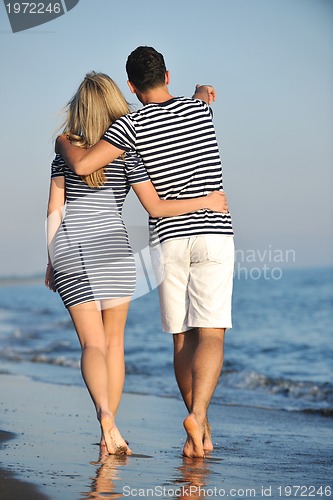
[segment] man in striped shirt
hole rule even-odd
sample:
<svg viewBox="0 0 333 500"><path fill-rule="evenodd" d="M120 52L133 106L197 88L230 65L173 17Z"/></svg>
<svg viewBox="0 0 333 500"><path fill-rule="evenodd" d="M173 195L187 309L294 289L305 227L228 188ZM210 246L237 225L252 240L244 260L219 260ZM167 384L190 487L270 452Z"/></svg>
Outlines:
<svg viewBox="0 0 333 500"><path fill-rule="evenodd" d="M231 325L231 305L234 252L232 223L230 213L218 213L204 210L170 218L150 218L150 243L153 254L160 255L157 267L163 272L159 288L160 304L163 330L173 334L174 344L174 364L176 379L189 414L183 421L187 436L183 451L184 455L190 457L202 457L214 449L207 414L209 405L221 373L224 355L224 333ZM129 87L143 105L141 109L123 117L112 124L103 137L96 145L86 150L71 146L64 136L57 139L57 148L69 167L79 175L87 175L112 161L124 152L136 151L141 157L161 199L181 199L203 196L214 190L222 190L222 168L210 108L203 100L211 101L214 97L213 88L205 86L197 87L194 98L174 97L169 93L168 86L170 77L165 65L163 56L151 47L139 47L128 56L126 67Z"/></svg>

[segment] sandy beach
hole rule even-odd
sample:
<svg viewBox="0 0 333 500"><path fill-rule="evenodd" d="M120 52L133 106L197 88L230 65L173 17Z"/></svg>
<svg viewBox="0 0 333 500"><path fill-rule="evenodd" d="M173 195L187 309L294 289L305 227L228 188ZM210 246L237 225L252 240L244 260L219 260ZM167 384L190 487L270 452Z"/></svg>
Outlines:
<svg viewBox="0 0 333 500"><path fill-rule="evenodd" d="M134 456L126 457L99 457L99 431L92 404L84 387L62 386L37 382L22 376L0 375L1 406L0 429L0 455L1 459L0 488L0 500L33 499L67 500L119 497L185 498L258 497L284 498L292 496L313 496L327 498L331 496L332 460L332 419L323 416L234 406L211 406L210 418L213 429L214 452L209 458L197 460L184 459L181 455L185 435L181 424L185 414L182 402L174 399L132 394L124 394L117 421L121 431L130 444Z"/></svg>

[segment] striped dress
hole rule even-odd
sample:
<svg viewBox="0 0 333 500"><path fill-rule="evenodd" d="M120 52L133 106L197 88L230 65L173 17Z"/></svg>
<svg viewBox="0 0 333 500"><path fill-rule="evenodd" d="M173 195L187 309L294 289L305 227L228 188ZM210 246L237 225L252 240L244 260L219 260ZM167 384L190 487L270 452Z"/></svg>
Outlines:
<svg viewBox="0 0 333 500"><path fill-rule="evenodd" d="M223 190L222 167L210 107L200 100L183 97L176 97L162 103L150 103L137 111L122 117L111 125L104 135L102 139L127 152L134 151L141 156L143 162L160 198L173 200L204 196L213 190ZM169 239L182 238L206 234L215 234L234 235L230 213L226 214L218 213L203 209L198 211L174 217L164 218L150 218L150 242L152 246Z"/></svg>
<svg viewBox="0 0 333 500"><path fill-rule="evenodd" d="M136 155L126 154L126 160L118 159L106 167L106 182L101 188L91 188L78 176L68 168L60 156L56 155L51 167L51 178L64 176L66 197L65 214L56 235L53 247L54 251L51 257L53 265L56 288L66 307L90 301L127 297L132 295L135 288L136 274L134 257L130 246L126 229L121 214L124 201L131 185L150 180L142 163Z"/></svg>

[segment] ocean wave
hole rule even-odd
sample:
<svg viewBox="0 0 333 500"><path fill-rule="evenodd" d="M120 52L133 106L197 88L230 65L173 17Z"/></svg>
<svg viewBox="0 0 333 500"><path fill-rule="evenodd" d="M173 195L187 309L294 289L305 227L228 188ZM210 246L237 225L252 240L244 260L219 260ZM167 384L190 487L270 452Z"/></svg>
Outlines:
<svg viewBox="0 0 333 500"><path fill-rule="evenodd" d="M19 352L15 350L7 348L0 353L0 359L5 362L24 362L39 363L60 366L75 368L80 368L80 361L79 357L71 358L66 355L56 356L48 354L44 351L39 353L25 352ZM49 352L55 353L54 348Z"/></svg>
<svg viewBox="0 0 333 500"><path fill-rule="evenodd" d="M228 368L224 370L216 391L217 398L222 404L224 400L224 390L228 389L230 394L236 395L235 391L243 391L248 402L258 397L261 401L265 395L269 397L270 404L275 401L282 408L292 410L296 408L310 411L319 409L326 410L333 406L333 386L330 382L320 383L291 379L280 377L273 377L259 372L251 371L250 372L233 368L229 364ZM5 347L0 354L0 359L11 362L26 362L46 364L62 367L80 368L80 347L63 340L45 345L38 349L31 350L24 345L19 349L17 345L13 347L9 346ZM134 361L130 359L126 359L126 377L134 383L139 385L143 389L149 380L149 390L153 392L155 385L160 395L169 393L168 388L173 381L173 372L171 360L165 360L160 363L149 363L149 357L143 363L142 359Z"/></svg>
<svg viewBox="0 0 333 500"><path fill-rule="evenodd" d="M71 359L64 356L55 357L51 357L44 354L41 354L34 356L29 360L33 363L41 363L53 365L58 366L74 368L80 368L80 360L78 359Z"/></svg>
<svg viewBox="0 0 333 500"><path fill-rule="evenodd" d="M228 386L253 391L259 390L268 392L272 395L277 395L285 398L313 402L325 402L329 405L333 405L333 386L330 382L320 383L315 383L311 381L301 381L278 377L278 378L271 377L264 374L252 371L250 372L239 372L232 371L225 373L225 380Z"/></svg>
<svg viewBox="0 0 333 500"><path fill-rule="evenodd" d="M300 410L304 413L309 414L317 414L323 416L332 418L333 416L333 407L329 407L331 408L307 408Z"/></svg>

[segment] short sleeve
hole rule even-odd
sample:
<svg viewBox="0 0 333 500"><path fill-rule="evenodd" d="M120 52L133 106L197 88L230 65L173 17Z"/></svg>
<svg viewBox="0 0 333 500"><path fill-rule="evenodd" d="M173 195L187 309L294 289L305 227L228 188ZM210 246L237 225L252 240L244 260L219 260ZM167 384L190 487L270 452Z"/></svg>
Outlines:
<svg viewBox="0 0 333 500"><path fill-rule="evenodd" d="M61 176L65 176L65 163L61 156L58 154L57 154L54 159L51 165L51 178L53 178Z"/></svg>
<svg viewBox="0 0 333 500"><path fill-rule="evenodd" d="M213 111L212 109L206 102L196 98L195 100L199 103L200 107L202 107L203 111L212 119L213 119Z"/></svg>
<svg viewBox="0 0 333 500"><path fill-rule="evenodd" d="M114 146L125 151L135 150L136 138L136 131L132 120L129 115L125 115L114 122L105 133L102 138L104 140L108 142Z"/></svg>
<svg viewBox="0 0 333 500"><path fill-rule="evenodd" d="M125 158L125 171L128 181L130 185L136 184L149 181L150 179L148 175L144 165L140 157L133 153L127 152Z"/></svg>

